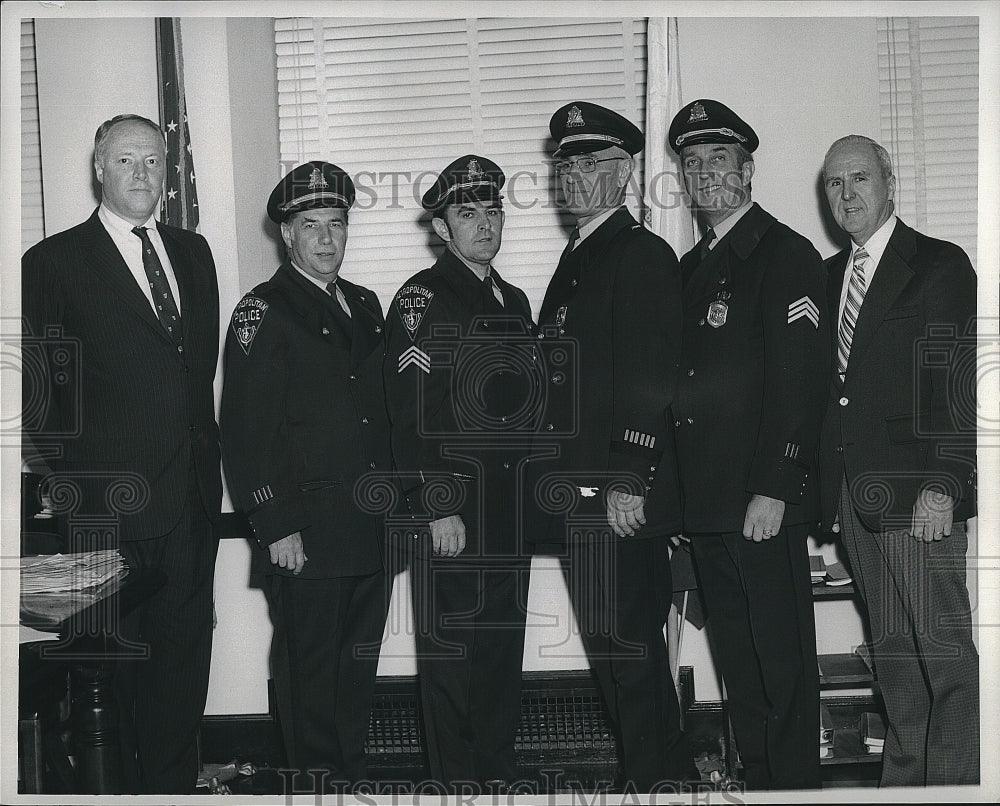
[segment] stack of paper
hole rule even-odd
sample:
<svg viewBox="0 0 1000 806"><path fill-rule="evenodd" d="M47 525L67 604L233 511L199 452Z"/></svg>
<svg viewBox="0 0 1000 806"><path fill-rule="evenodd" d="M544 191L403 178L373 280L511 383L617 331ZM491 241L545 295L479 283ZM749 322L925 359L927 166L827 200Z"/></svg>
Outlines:
<svg viewBox="0 0 1000 806"><path fill-rule="evenodd" d="M865 712L860 716L859 734L869 753L881 754L883 750L886 730L883 720L879 714L871 712Z"/></svg>
<svg viewBox="0 0 1000 806"><path fill-rule="evenodd" d="M850 584L852 580L845 567L841 562L835 562L826 566L825 577L825 584L832 586L840 586Z"/></svg>
<svg viewBox="0 0 1000 806"><path fill-rule="evenodd" d="M826 576L826 564L823 555L814 555L810 554L809 557L811 580L813 584L818 584L823 582Z"/></svg>
<svg viewBox="0 0 1000 806"><path fill-rule="evenodd" d="M43 555L21 558L20 583L22 596L29 594L56 593L70 591L84 591L126 574L127 569L122 558L116 549L68 554Z"/></svg>

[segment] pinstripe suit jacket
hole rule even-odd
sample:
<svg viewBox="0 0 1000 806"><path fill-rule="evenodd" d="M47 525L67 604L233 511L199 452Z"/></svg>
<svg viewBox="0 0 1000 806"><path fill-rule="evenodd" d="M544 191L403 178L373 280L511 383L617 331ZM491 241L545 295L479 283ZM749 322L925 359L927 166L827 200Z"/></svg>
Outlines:
<svg viewBox="0 0 1000 806"><path fill-rule="evenodd" d="M23 354L23 430L38 450L47 454L50 467L76 485L76 497L56 497L55 506L77 517L92 516L115 525L120 540L134 540L162 536L179 521L189 486L189 469L194 461L201 498L210 517L218 515L221 499L218 428L215 420L213 387L219 341L217 277L211 250L202 235L161 224L157 225L177 280L183 324L183 349L177 348L168 337L96 212L84 223L40 241L22 258Z"/></svg>

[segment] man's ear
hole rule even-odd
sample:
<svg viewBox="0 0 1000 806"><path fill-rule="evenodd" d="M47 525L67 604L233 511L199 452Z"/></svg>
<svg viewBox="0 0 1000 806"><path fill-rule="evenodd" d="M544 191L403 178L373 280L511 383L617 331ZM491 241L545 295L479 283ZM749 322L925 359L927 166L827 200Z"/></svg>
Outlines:
<svg viewBox="0 0 1000 806"><path fill-rule="evenodd" d="M635 163L634 159L630 157L622 159L616 177L617 185L620 187L626 187L634 169Z"/></svg>
<svg viewBox="0 0 1000 806"><path fill-rule="evenodd" d="M753 160L748 160L743 163L741 170L742 178L744 186L749 186L755 169L755 165Z"/></svg>
<svg viewBox="0 0 1000 806"><path fill-rule="evenodd" d="M436 216L432 218L432 226L437 235L445 242L450 242L451 238L450 228L445 220Z"/></svg>
<svg viewBox="0 0 1000 806"><path fill-rule="evenodd" d="M291 231L291 225L289 221L282 221L280 224L281 235L287 250L291 250L292 246Z"/></svg>
<svg viewBox="0 0 1000 806"><path fill-rule="evenodd" d="M103 167L95 156L94 164L95 174L98 182L103 184Z"/></svg>

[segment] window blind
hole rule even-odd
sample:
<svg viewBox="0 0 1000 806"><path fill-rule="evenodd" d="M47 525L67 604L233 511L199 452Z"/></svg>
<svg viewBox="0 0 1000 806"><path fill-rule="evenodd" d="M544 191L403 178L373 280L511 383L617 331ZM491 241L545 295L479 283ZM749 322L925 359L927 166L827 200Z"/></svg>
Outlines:
<svg viewBox="0 0 1000 806"><path fill-rule="evenodd" d="M978 109L979 43L978 18L972 17L879 18L878 24L881 130L884 143L892 155L897 176L896 209L901 218L926 234L959 244L976 264L978 197Z"/></svg>
<svg viewBox="0 0 1000 806"><path fill-rule="evenodd" d="M282 18L275 21L282 173L309 159L325 159L340 165L354 177L359 196L352 213L343 275L375 290L386 310L396 290L414 273L431 265L441 244L430 231L429 218L420 207L420 197L444 165L468 152L477 153L495 160L506 173L504 246L493 263L505 278L525 289L536 315L547 284L565 244L570 223L562 221L554 195L548 120L557 107L572 100L589 100L612 108L643 127L646 71L646 19L484 19L406 20ZM641 202L641 154L628 204L637 212Z"/></svg>
<svg viewBox="0 0 1000 806"><path fill-rule="evenodd" d="M21 79L21 245L22 253L45 237L42 186L41 153L40 142L35 52L34 25L33 19L22 19L20 37Z"/></svg>

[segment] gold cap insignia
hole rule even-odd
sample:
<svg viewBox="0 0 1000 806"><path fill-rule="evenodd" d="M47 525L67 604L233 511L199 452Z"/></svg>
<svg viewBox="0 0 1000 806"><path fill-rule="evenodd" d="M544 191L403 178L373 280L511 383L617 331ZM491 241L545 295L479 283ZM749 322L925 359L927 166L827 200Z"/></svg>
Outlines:
<svg viewBox="0 0 1000 806"><path fill-rule="evenodd" d="M586 125L582 115L582 111L574 104L568 111L566 126L568 128L585 126Z"/></svg>
<svg viewBox="0 0 1000 806"><path fill-rule="evenodd" d="M477 159L471 159L467 166L467 177L469 181L475 181L480 179L483 177L484 173Z"/></svg>
<svg viewBox="0 0 1000 806"><path fill-rule="evenodd" d="M312 190L318 188L327 188L329 183L326 181L320 168L315 167L311 173L308 185L308 189Z"/></svg>
<svg viewBox="0 0 1000 806"><path fill-rule="evenodd" d="M692 105L688 121L689 123L703 121L708 119L708 116L703 106L700 102L697 102Z"/></svg>

